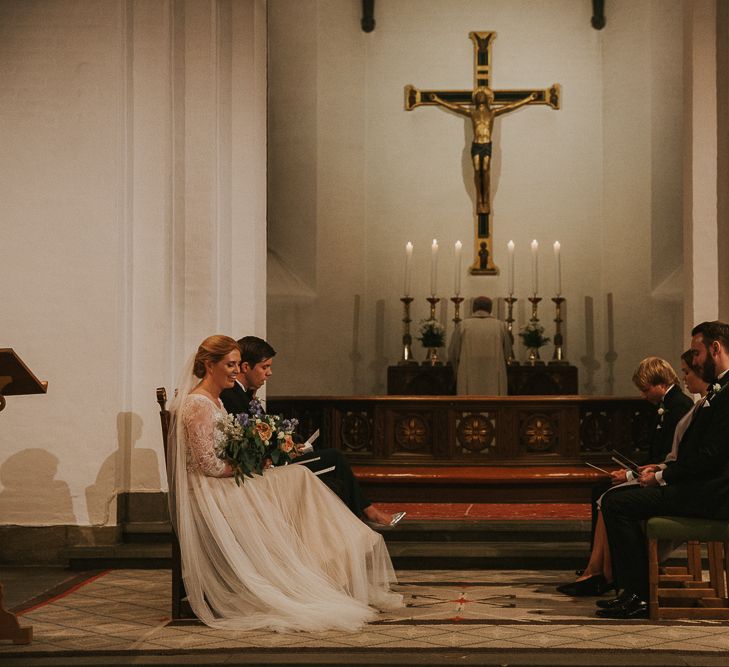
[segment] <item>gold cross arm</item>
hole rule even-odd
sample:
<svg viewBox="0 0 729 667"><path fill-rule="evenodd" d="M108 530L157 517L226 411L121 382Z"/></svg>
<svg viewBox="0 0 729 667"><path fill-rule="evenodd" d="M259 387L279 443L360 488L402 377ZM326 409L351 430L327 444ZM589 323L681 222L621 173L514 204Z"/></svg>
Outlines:
<svg viewBox="0 0 729 667"><path fill-rule="evenodd" d="M434 106L438 104L430 97L435 94L444 101L454 104L472 104L473 90L454 91L426 90L420 90L409 84L405 88L405 110L409 111L419 106ZM537 97L528 104L536 104L547 105L556 110L561 108L561 86L555 83L551 87L544 89L525 89L503 90L494 91L494 105L502 105L522 100L535 93Z"/></svg>

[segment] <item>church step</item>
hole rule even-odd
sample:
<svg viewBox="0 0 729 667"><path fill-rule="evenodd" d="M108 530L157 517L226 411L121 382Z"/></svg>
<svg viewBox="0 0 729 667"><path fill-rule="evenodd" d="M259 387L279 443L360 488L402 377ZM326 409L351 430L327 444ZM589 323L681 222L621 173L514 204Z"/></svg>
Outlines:
<svg viewBox="0 0 729 667"><path fill-rule="evenodd" d="M172 527L170 521L141 521L137 522L125 522L122 526L122 538L125 543L154 543L168 541L172 534Z"/></svg>
<svg viewBox="0 0 729 667"><path fill-rule="evenodd" d="M422 521L406 521L394 529L381 530L396 567L405 569L419 567L442 569L484 567L538 567L549 569L582 565L589 550L589 521L454 521L440 520ZM79 570L106 568L169 568L171 564L171 530L160 524L139 529L137 536L145 536L154 541L134 540L112 545L78 546L65 550L70 569Z"/></svg>
<svg viewBox="0 0 729 667"><path fill-rule="evenodd" d="M381 530L388 545L396 542L425 541L446 543L479 541L490 542L520 541L531 542L582 542L590 540L591 528L589 520L533 520L529 521L519 520L418 520L406 518L395 530L385 528Z"/></svg>
<svg viewBox="0 0 729 667"><path fill-rule="evenodd" d="M446 543L426 542L388 542L388 548L395 569L561 569L572 569L584 566L589 555L589 541L579 542L561 542L511 541L509 542L450 542Z"/></svg>
<svg viewBox="0 0 729 667"><path fill-rule="evenodd" d="M111 545L83 546L72 547L65 550L64 554L70 569L75 570L83 570L113 568L136 569L162 569L171 567L171 543L168 538L166 542L154 543L122 543Z"/></svg>

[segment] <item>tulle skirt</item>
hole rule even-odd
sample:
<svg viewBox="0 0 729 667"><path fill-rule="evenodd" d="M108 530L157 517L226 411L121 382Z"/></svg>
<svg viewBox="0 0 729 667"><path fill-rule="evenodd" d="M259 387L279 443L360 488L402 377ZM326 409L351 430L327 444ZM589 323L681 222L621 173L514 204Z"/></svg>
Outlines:
<svg viewBox="0 0 729 667"><path fill-rule="evenodd" d="M383 538L355 517L333 492L305 467L297 465L270 469L238 486L232 478L214 478L188 469L188 492L183 507L178 507L178 531L181 547L184 583L192 609L203 622L213 627L245 630L266 628L278 631L343 629L354 630L376 617L376 609L391 609L402 606L402 597L389 589L396 579Z"/></svg>

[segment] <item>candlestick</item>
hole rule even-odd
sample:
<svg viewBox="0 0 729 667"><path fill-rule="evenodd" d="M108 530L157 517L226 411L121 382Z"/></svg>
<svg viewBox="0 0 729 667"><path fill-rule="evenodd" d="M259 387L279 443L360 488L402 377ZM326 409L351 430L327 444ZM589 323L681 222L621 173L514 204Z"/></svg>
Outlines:
<svg viewBox="0 0 729 667"><path fill-rule="evenodd" d="M403 321L404 331L402 339L403 349L402 358L398 363L400 365L417 364L413 357L411 346L412 346L412 337L410 333L410 325L411 321L410 314L410 304L414 301L412 297L407 296L400 299L404 307Z"/></svg>
<svg viewBox="0 0 729 667"><path fill-rule="evenodd" d="M404 293L405 297L410 296L411 283L412 267L412 263L413 245L409 240L406 245L405 269L404 288Z"/></svg>
<svg viewBox="0 0 729 667"><path fill-rule="evenodd" d="M561 260L560 253L561 245L559 241L555 241L553 246L554 250L555 258L555 272L556 292L556 296L560 298L561 292Z"/></svg>
<svg viewBox="0 0 729 667"><path fill-rule="evenodd" d="M515 245L513 240L511 240L507 243L508 255L508 294L511 298L514 292L514 255Z"/></svg>
<svg viewBox="0 0 729 667"><path fill-rule="evenodd" d="M461 276L461 266L462 248L462 244L459 239L455 244L455 287L454 291L456 296L460 296Z"/></svg>
<svg viewBox="0 0 729 667"><path fill-rule="evenodd" d="M438 244L436 239L433 239L431 249L431 296L435 296L437 292L437 264Z"/></svg>
<svg viewBox="0 0 729 667"><path fill-rule="evenodd" d="M561 306L565 299L560 297L556 297L551 299L555 304L556 313L554 321L556 324L554 339L555 346L552 360L548 363L553 364L568 364L563 355L563 338L561 332L561 324L563 320L561 318Z"/></svg>
<svg viewBox="0 0 729 667"><path fill-rule="evenodd" d="M450 299L454 304L454 316L453 321L456 326L462 321L460 317L460 305L464 300L464 298L457 295Z"/></svg>
<svg viewBox="0 0 729 667"><path fill-rule="evenodd" d="M433 296L426 298L430 305L430 313L429 320L436 320L436 305L440 302L440 298Z"/></svg>
<svg viewBox="0 0 729 667"><path fill-rule="evenodd" d="M538 243L535 239L531 242L532 262L532 293L535 297L538 292Z"/></svg>
<svg viewBox="0 0 729 667"><path fill-rule="evenodd" d="M505 300L508 306L507 316L506 320L508 333L510 338L511 346L507 362L508 365L519 365L518 360L514 357L513 348L515 341L513 331L513 325L514 321L513 314L513 305L518 299L510 295Z"/></svg>
<svg viewBox="0 0 729 667"><path fill-rule="evenodd" d="M539 321L537 312L538 304L542 299L535 294L534 296L528 298L532 305L532 314L530 320L530 324L536 329L539 325ZM526 363L532 365L543 365L544 363L540 358L538 346L529 348L529 354Z"/></svg>

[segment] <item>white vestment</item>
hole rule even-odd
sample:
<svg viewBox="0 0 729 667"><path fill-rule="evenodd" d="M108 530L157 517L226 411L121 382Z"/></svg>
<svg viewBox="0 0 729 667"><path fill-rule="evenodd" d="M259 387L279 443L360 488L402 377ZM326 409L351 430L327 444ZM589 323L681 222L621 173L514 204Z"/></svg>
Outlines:
<svg viewBox="0 0 729 667"><path fill-rule="evenodd" d="M455 329L449 349L449 357L456 373L458 395L507 395L507 383L506 360L511 350L511 343L506 324L497 319L484 311L476 311L473 316L462 321Z"/></svg>

